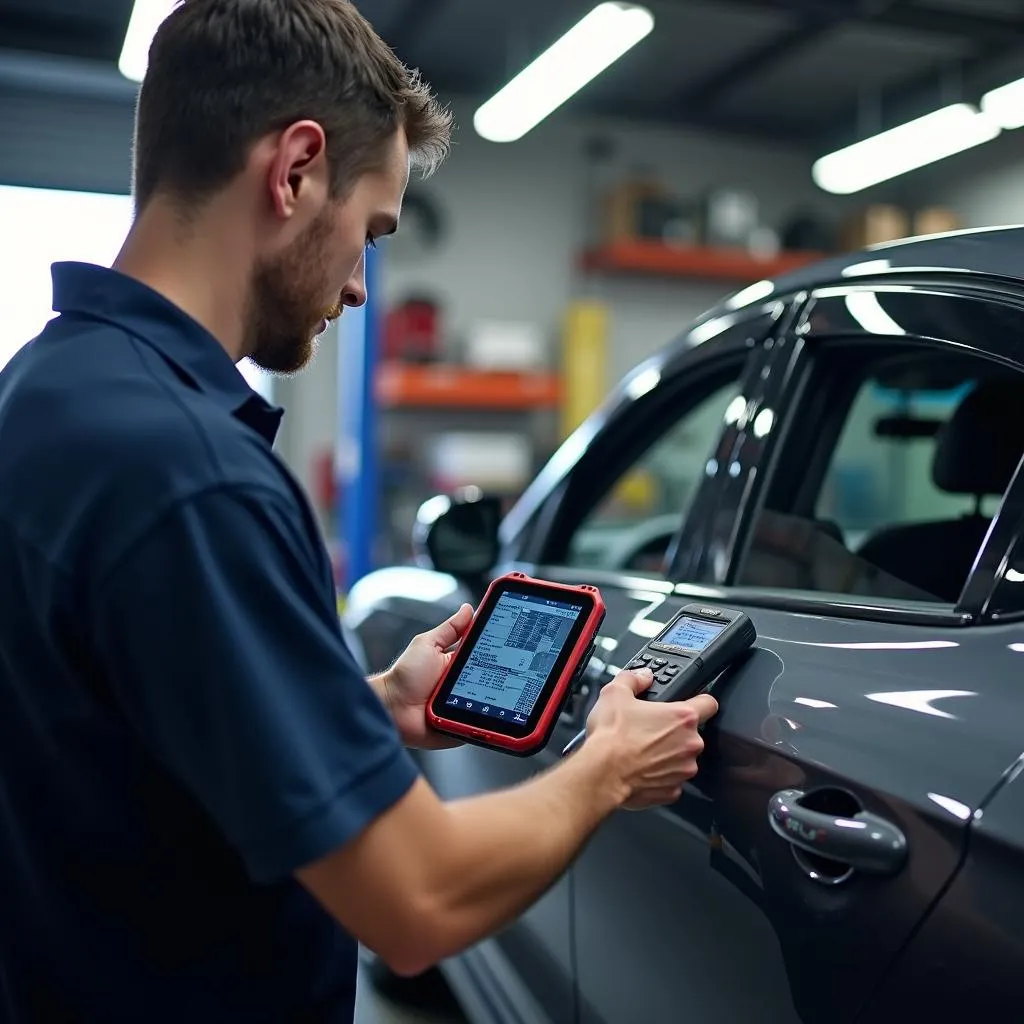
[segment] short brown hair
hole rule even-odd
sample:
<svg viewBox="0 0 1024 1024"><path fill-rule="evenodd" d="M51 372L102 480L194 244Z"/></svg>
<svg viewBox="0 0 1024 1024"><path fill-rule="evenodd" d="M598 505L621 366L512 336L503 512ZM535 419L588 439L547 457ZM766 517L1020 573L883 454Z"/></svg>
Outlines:
<svg viewBox="0 0 1024 1024"><path fill-rule="evenodd" d="M453 119L416 72L404 66L349 0L183 0L162 24L154 38L136 112L133 179L136 208L141 209L160 191L187 207L196 205L230 182L243 168L252 146L261 137L301 119L315 119L325 131L334 195L340 195L381 161L385 148L400 126L405 130L414 165L429 175L448 154Z"/></svg>

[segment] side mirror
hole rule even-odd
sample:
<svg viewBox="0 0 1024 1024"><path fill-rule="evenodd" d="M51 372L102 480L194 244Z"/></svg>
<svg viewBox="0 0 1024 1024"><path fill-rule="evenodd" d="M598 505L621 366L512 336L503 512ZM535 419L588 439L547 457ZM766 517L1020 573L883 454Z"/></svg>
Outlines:
<svg viewBox="0 0 1024 1024"><path fill-rule="evenodd" d="M418 564L425 564L440 572L463 578L483 575L495 565L500 554L499 529L502 509L500 499L483 495L477 488L466 488L451 497L440 495L430 499L420 506L413 531L413 546Z"/></svg>

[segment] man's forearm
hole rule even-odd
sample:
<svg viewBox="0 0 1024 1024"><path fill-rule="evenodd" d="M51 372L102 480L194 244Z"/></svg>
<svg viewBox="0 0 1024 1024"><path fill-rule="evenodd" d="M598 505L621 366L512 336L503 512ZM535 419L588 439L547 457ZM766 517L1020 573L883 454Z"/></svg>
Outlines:
<svg viewBox="0 0 1024 1024"><path fill-rule="evenodd" d="M428 886L437 947L434 958L441 959L500 929L540 897L563 873L598 826L630 796L611 768L612 760L596 742L556 768L516 788L453 802L445 806L449 824L444 853L433 861Z"/></svg>
<svg viewBox="0 0 1024 1024"><path fill-rule="evenodd" d="M565 870L599 824L633 795L614 767L622 762L613 738L594 736L569 760L517 788L443 804L422 778L395 806L351 842L298 872L300 879L354 936L384 957L393 969L404 974L416 974L501 928L536 900Z"/></svg>

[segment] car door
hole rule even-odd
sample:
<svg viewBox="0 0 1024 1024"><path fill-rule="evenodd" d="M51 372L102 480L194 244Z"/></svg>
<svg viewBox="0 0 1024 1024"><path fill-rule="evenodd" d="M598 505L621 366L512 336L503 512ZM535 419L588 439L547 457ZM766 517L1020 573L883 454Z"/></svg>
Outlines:
<svg viewBox="0 0 1024 1024"><path fill-rule="evenodd" d="M958 870L972 817L1020 751L1013 681L1005 651L994 673L978 669L995 637L977 623L997 565L1003 565L1017 517L1003 493L1024 449L1024 431L998 434L1018 388L1024 403L1020 358L1024 311L1013 293L954 295L941 282L825 288L810 297L792 329L767 341L776 357L740 420L729 423L672 556L673 593L628 625L609 673L624 662L684 604L697 599L745 609L760 635L753 654L719 681L720 715L707 727L700 775L674 808L617 816L598 834L575 866L574 924L583 1020L589 1024L682 1019L687 1014L706 1023L855 1021L897 956ZM984 400L954 424L966 394L992 378L1006 408L986 419ZM961 582L932 583L934 560L964 568Z"/></svg>
<svg viewBox="0 0 1024 1024"><path fill-rule="evenodd" d="M537 759L541 767L555 761L562 747L583 724L602 684L614 676L624 662L619 643L654 616L674 590L664 577L669 558L717 454L716 444L724 426L743 423L748 407L763 388L774 356L770 340L786 321L787 305L776 304L698 328L692 342L667 361L640 366L620 389L630 399L589 443L585 453L545 508L535 545L525 545L522 565L542 577L564 582L598 584L609 610L585 689L561 721L549 749ZM574 906L591 905L591 897L611 884L599 926L612 936L629 916L616 914L615 907L628 899L636 864L620 876L605 871L606 861L622 862L615 831L604 828L593 838L566 880L575 888ZM629 1016L636 1004L628 969L625 982L617 972L609 978L613 992L591 985L583 994L598 998L606 1011L621 1003L623 1019L646 1020L654 1017ZM587 961L587 944L596 937L577 922L567 949L578 972ZM645 937L638 937L627 960L657 956Z"/></svg>
<svg viewBox="0 0 1024 1024"><path fill-rule="evenodd" d="M424 774L443 798L450 799L512 786L554 763L579 725L581 710L629 623L672 592L661 566L706 467L707 455L729 407L735 407L738 382L753 345L777 321L783 310L777 304L722 320L713 339L709 328L650 360L628 377L595 416L569 439L503 524L503 554L491 577L515 568L536 572L539 552L565 538L565 553L548 579L599 584L608 610L591 668L561 717L548 749L526 761L470 746L418 755ZM446 965L474 1019L562 1023L573 1018L574 976L571 941L570 879L561 880L503 932ZM377 571L355 585L345 619L359 634L372 670L382 669L415 633L436 623L463 601L479 602L488 579L472 584L424 567L402 566Z"/></svg>

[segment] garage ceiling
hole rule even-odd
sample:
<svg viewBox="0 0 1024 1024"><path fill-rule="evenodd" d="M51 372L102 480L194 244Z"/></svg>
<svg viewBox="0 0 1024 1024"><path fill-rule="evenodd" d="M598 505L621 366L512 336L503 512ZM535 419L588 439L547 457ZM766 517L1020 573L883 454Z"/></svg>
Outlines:
<svg viewBox="0 0 1024 1024"><path fill-rule="evenodd" d="M647 0L656 17L655 32L570 102L577 111L709 128L731 134L772 138L815 146L848 141L955 100L977 98L984 89L1024 75L1024 0ZM405 61L418 67L441 92L485 97L576 21L597 0L517 0L516 4L479 0L362 0L358 5ZM0 0L0 78L9 85L16 72L39 85L50 73L74 93L75 71L95 83L116 73L116 64L132 4L130 0Z"/></svg>

